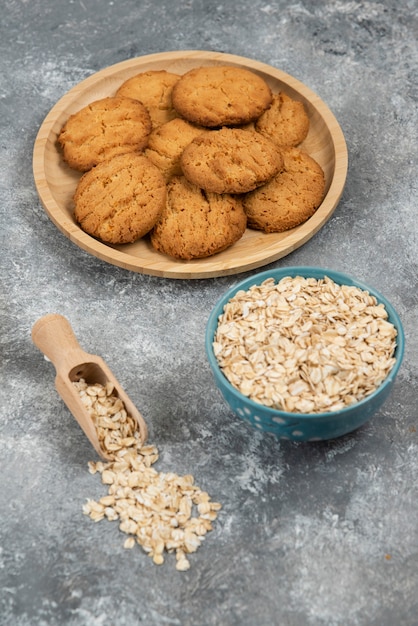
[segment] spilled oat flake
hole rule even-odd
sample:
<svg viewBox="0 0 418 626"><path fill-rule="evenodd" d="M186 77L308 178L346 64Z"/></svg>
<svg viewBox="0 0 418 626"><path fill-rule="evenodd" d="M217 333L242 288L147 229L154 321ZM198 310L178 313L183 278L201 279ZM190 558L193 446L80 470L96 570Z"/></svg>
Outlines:
<svg viewBox="0 0 418 626"><path fill-rule="evenodd" d="M108 487L108 494L96 501L90 499L83 505L83 512L96 522L105 518L111 521L118 521L120 530L128 535L123 547L130 549L138 543L157 565L163 564L167 553L175 553L177 570L184 571L190 568L189 555L199 548L208 532L213 529L213 524L222 505L212 501L209 495L196 486L192 475L181 476L170 472L159 472L152 467L158 459L158 451L155 445L143 445L134 420L127 412L122 401L116 396L112 383L88 385L83 379L74 383L85 406L89 412L96 426L100 443L104 451L113 457L109 462L89 462L89 471L93 474L99 473L103 484Z"/></svg>

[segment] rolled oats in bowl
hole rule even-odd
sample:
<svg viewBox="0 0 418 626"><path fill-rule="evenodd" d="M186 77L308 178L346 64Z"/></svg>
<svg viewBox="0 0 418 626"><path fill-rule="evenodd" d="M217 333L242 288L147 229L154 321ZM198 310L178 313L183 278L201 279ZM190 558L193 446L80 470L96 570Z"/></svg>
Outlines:
<svg viewBox="0 0 418 626"><path fill-rule="evenodd" d="M279 269L261 273L243 281L228 291L214 308L208 322L206 338L207 355L218 386L234 412L257 428L273 432L283 438L299 440L327 439L350 432L367 421L387 397L402 359L404 338L400 320L390 303L376 291L341 273L315 268L296 268Z"/></svg>

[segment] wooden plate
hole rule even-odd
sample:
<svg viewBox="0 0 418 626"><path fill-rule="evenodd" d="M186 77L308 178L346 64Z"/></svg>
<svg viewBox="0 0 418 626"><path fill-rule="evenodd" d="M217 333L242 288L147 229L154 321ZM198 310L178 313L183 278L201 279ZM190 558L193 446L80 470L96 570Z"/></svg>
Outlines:
<svg viewBox="0 0 418 626"><path fill-rule="evenodd" d="M132 59L110 66L85 79L65 94L50 111L39 130L34 146L33 167L35 182L42 204L53 223L78 246L93 255L114 265L145 274L180 279L199 279L234 274L263 266L288 254L308 241L330 218L341 196L346 179L348 162L345 139L337 120L320 98L303 84L286 73L263 63L235 55L203 51L177 51L154 54ZM59 132L68 117L92 101L114 94L119 86L131 76L144 71L164 69L180 75L197 66L224 64L248 68L262 76L274 92L283 91L293 98L303 101L310 119L310 131L302 146L323 168L326 180L326 195L321 205L307 222L285 233L266 234L248 229L241 240L225 251L206 259L187 261L176 260L154 251L146 237L134 243L116 246L101 243L81 230L74 220L72 199L80 174L72 170L64 163L56 141Z"/></svg>

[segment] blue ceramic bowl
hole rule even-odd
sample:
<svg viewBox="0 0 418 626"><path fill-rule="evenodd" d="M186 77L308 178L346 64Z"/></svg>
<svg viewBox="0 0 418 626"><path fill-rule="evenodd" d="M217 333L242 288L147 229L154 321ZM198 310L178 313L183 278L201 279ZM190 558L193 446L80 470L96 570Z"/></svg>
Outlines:
<svg viewBox="0 0 418 626"><path fill-rule="evenodd" d="M234 413L257 429L272 433L281 439L297 441L315 441L326 440L342 436L362 426L378 410L389 395L403 358L404 350L404 332L399 316L385 297L372 288L342 273L317 267L285 267L256 274L240 282L228 290L217 303L210 314L206 327L205 346L208 359L217 386L228 404ZM222 372L213 351L212 345L218 324L218 318L223 312L225 304L240 290L247 291L253 284L260 284L268 278L273 278L277 282L287 276L299 276L320 279L327 276L336 283L357 287L368 292L384 305L388 313L388 320L397 328L397 346L395 352L396 362L384 382L372 393L361 401L338 411L318 413L292 413L274 409L255 402L242 394L230 383Z"/></svg>

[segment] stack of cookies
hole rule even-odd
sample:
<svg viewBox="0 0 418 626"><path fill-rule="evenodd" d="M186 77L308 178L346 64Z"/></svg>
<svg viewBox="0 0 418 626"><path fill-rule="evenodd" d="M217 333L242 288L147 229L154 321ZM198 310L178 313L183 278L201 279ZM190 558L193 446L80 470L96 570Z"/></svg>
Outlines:
<svg viewBox="0 0 418 626"><path fill-rule="evenodd" d="M239 67L218 65L197 67L180 76L163 70L140 73L123 83L114 95L93 102L69 118L59 134L58 141L67 165L83 173L74 196L74 217L84 231L102 241L111 244L131 243L146 236L155 250L174 258L187 260L209 257L231 246L241 238L247 228L260 230L266 233L279 232L293 228L307 220L322 202L325 188L324 174L318 163L298 147L308 134L309 120L303 105L282 92L273 94L268 84L258 74Z"/></svg>

